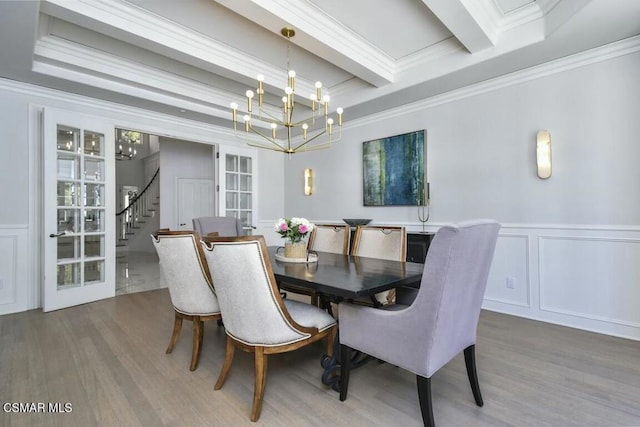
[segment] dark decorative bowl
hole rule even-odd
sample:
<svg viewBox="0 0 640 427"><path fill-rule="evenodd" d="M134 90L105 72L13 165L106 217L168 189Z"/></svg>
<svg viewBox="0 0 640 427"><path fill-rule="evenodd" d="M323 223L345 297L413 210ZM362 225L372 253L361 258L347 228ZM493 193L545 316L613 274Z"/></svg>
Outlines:
<svg viewBox="0 0 640 427"><path fill-rule="evenodd" d="M343 221L352 227L355 227L359 225L365 225L372 221L370 220L372 219L343 219Z"/></svg>

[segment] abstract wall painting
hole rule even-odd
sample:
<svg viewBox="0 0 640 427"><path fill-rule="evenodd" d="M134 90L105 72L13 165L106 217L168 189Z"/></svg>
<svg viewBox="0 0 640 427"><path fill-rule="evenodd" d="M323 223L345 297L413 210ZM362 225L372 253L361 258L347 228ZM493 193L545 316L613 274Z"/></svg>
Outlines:
<svg viewBox="0 0 640 427"><path fill-rule="evenodd" d="M363 182L364 206L414 206L424 204L425 199L426 155L425 131L421 130L404 134L363 142Z"/></svg>

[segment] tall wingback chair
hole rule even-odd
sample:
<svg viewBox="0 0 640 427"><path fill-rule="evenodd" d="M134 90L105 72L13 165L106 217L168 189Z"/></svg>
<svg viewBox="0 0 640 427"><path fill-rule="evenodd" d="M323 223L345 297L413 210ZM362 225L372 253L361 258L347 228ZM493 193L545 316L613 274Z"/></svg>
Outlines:
<svg viewBox="0 0 640 427"><path fill-rule="evenodd" d="M350 230L349 226L342 224L338 225L326 224L316 224L310 236L308 245L309 249L314 251L335 253L347 255L349 250Z"/></svg>
<svg viewBox="0 0 640 427"><path fill-rule="evenodd" d="M404 227L390 226L363 226L361 225L356 228L351 255L383 259L394 260L404 262L406 261L406 230ZM385 305L393 302L395 295L395 290L392 290L379 293L375 295L375 300L380 304Z"/></svg>
<svg viewBox="0 0 640 427"><path fill-rule="evenodd" d="M476 329L500 225L490 219L445 226L439 229L431 244L427 256L420 288L413 303L407 306L395 305L393 311L342 303L339 306L341 375L340 400L344 401L347 397L349 378L349 361L351 350L356 349L417 374L417 386L423 421L426 426L435 426L431 400L431 377L459 353L463 351L471 388L477 405L482 406L483 402L478 382L475 359Z"/></svg>
<svg viewBox="0 0 640 427"><path fill-rule="evenodd" d="M192 221L194 230L201 236L205 236L210 233L217 232L219 236L240 236L244 234L242 224L239 218L229 217L219 216L221 217L207 217L193 218Z"/></svg>
<svg viewBox="0 0 640 427"><path fill-rule="evenodd" d="M244 236L235 238L204 238L203 245L223 317L227 339L225 360L214 389L218 390L223 386L231 367L235 348L254 353L255 367L255 385L251 421L256 421L260 415L266 381L267 363L267 355L291 351L327 337L327 353L331 356L336 332L336 320L326 312L312 305L296 301L282 299L277 286L263 236Z"/></svg>
<svg viewBox="0 0 640 427"><path fill-rule="evenodd" d="M174 329L166 353L171 353L178 339L182 326L183 318L193 322L192 356L190 367L191 371L195 370L198 364L203 340L203 322L209 320L220 320L221 316L218 301L212 287L209 272L199 239L193 231L170 231L164 230L152 235L152 240L159 257L161 278L167 283L174 308Z"/></svg>

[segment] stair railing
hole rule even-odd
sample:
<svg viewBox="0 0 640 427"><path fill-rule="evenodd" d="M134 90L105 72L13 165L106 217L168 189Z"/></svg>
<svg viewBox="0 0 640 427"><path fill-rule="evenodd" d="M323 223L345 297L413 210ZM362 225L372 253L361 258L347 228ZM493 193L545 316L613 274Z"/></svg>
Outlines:
<svg viewBox="0 0 640 427"><path fill-rule="evenodd" d="M141 192L132 199L126 207L116 214L117 224L117 238L119 242L128 240L128 237L135 234L135 230L140 228L139 225L145 222L143 218L153 216L158 205L159 191L159 167L149 182Z"/></svg>

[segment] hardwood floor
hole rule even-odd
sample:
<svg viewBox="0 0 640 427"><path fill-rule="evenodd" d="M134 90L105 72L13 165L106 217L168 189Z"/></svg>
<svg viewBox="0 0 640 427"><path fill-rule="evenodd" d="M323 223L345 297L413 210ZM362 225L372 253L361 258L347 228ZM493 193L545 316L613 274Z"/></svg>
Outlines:
<svg viewBox="0 0 640 427"><path fill-rule="evenodd" d="M187 426L417 426L422 425L414 375L394 366L375 362L352 372L347 402L340 402L337 394L320 383L320 356L324 347L321 342L289 354L270 356L262 416L256 424L249 421L253 390L253 356L237 351L230 375L221 391L212 390L224 357L224 330L213 324L206 325L203 351L198 369L190 373L191 332L186 325L172 355L164 352L172 331L173 313L166 288L127 295L46 314L39 311L0 316L0 374L1 426L155 426L164 425ZM476 350L480 383L485 403L483 409L475 406L461 355L432 377L436 425L441 426L640 426L640 343L489 312L482 312ZM59 413L7 413L7 403L60 403ZM70 403L72 411L64 413L64 403Z"/></svg>

